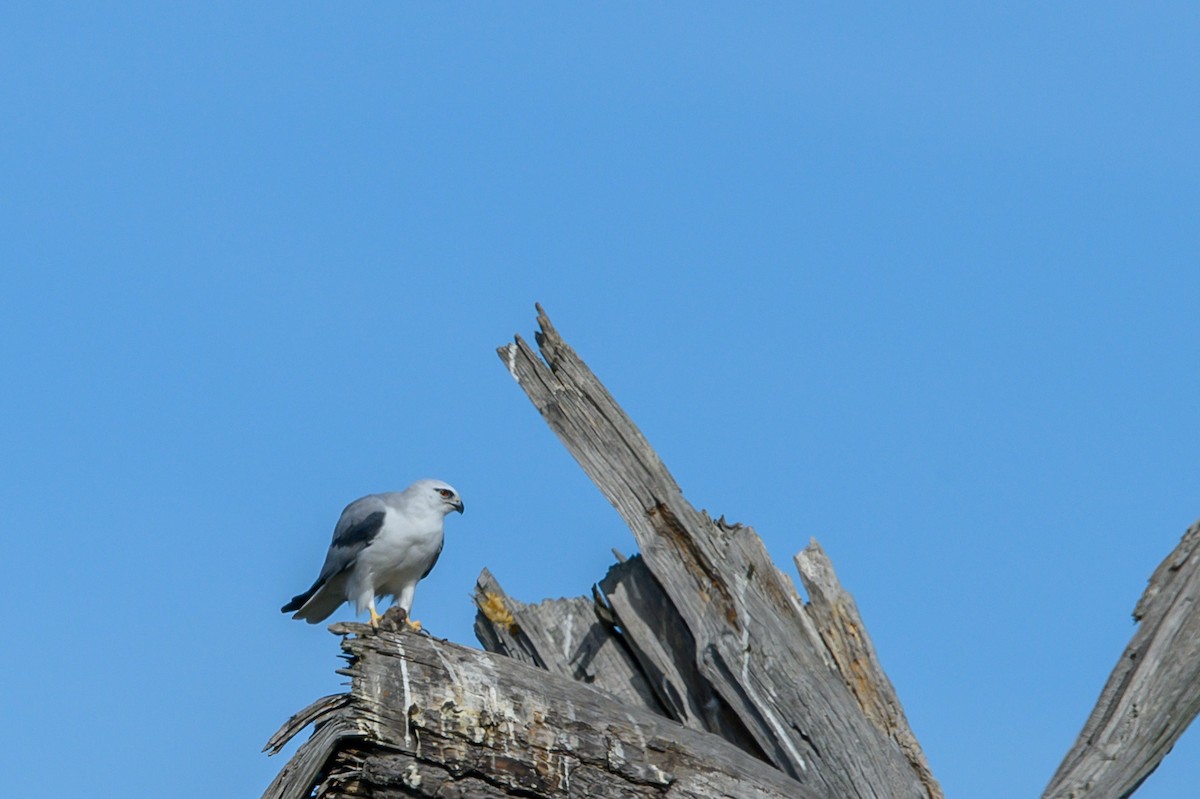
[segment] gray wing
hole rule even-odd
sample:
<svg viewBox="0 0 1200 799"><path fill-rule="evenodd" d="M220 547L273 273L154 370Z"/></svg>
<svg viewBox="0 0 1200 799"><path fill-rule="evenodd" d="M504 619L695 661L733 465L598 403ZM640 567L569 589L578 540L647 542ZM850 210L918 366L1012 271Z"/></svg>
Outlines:
<svg viewBox="0 0 1200 799"><path fill-rule="evenodd" d="M292 600L281 608L282 612L303 611L306 604L332 579L353 566L358 556L380 532L386 515L386 505L377 495L370 495L350 503L343 511L335 528L331 544L318 577L307 591L292 598ZM338 596L335 603L308 620L319 621L329 615L345 598Z"/></svg>
<svg viewBox="0 0 1200 799"><path fill-rule="evenodd" d="M330 546L319 579L324 580L351 567L359 555L375 538L382 528L387 509L382 499L375 495L370 495L354 501L344 509L335 528Z"/></svg>

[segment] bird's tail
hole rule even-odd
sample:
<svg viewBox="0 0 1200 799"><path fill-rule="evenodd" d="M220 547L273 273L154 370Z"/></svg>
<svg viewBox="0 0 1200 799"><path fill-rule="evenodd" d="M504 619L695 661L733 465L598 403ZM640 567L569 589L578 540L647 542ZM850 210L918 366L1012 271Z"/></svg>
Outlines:
<svg viewBox="0 0 1200 799"><path fill-rule="evenodd" d="M308 591L294 597L281 611L287 613L295 611L293 618L302 619L312 624L319 623L331 615L345 600L345 580L344 573L329 579L318 579Z"/></svg>
<svg viewBox="0 0 1200 799"><path fill-rule="evenodd" d="M317 592L321 588L325 581L319 578L308 590L294 597L286 604L281 608L281 612L286 613L297 611L301 609Z"/></svg>

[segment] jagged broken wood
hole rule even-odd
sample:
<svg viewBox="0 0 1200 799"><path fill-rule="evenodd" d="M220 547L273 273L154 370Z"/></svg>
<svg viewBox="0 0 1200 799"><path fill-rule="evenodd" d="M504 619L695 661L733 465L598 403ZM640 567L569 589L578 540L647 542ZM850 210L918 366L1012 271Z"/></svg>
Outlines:
<svg viewBox="0 0 1200 799"><path fill-rule="evenodd" d="M486 649L603 689L618 699L667 716L656 700L653 687L639 670L633 656L609 624L605 624L598 618L593 600L583 597L547 600L532 608L509 597L486 568L477 581L475 600L479 608L475 628L477 637Z"/></svg>
<svg viewBox="0 0 1200 799"><path fill-rule="evenodd" d="M275 751L308 722L316 729L266 793L273 799L321 796L712 796L935 799L941 797L850 603L823 579L809 586L824 611L808 610L789 580L773 566L754 530L694 510L642 435L574 352L563 342L539 307L541 358L520 338L499 351L507 367L563 442L631 526L642 555L622 560L593 588L592 597L525 605L509 598L486 571L477 586L477 636L494 655L431 639L352 625L335 625L351 658L351 692L314 705L271 739ZM862 647L843 647L851 628ZM818 553L823 575L833 577L827 561Z"/></svg>
<svg viewBox="0 0 1200 799"><path fill-rule="evenodd" d="M640 432L590 370L559 335L539 307L538 354L520 337L499 351L503 361L554 432L631 528L649 571L663 590L663 612L678 618L690 644L685 658L712 698L701 703L711 712L688 713L682 720L713 729L706 717L716 713L777 769L831 797L935 797L941 794L899 709L889 720L867 712L850 686L883 672L869 669L844 675L790 581L773 564L752 528L713 519L687 502L673 477ZM681 674L677 712L689 711L687 678ZM889 684L872 693L895 695ZM659 663L661 673L671 675L670 663Z"/></svg>
<svg viewBox="0 0 1200 799"><path fill-rule="evenodd" d="M620 560L587 596L528 605L510 598L486 569L476 585L476 632L487 653L426 637L350 624L334 625L350 661L351 692L319 701L291 719L267 746L275 752L308 724L315 730L264 794L265 799L368 796L587 797L755 797L940 799L941 795L854 605L815 540L795 558L809 602L802 602L790 580L773 565L754 530L693 509L649 444L579 357L564 343L539 307L538 354L520 337L498 351L506 366L556 434L629 525L642 554ZM1149 773L1195 714L1198 654L1195 609L1197 527L1154 577L1137 613L1144 623L1095 712L1045 797L1114 797ZM1176 703L1180 712L1167 719L1144 719L1147 697ZM1124 761L1108 750L1113 744L1132 753Z"/></svg>
<svg viewBox="0 0 1200 799"><path fill-rule="evenodd" d="M1140 626L1119 660L1081 732L1043 794L1043 799L1078 799L1085 797L1120 799L1130 796L1158 765L1200 711L1200 549L1200 521L1188 529L1177 546L1155 571L1133 614Z"/></svg>
<svg viewBox="0 0 1200 799"><path fill-rule="evenodd" d="M612 694L693 729L715 733L764 761L765 757L744 728L715 695L696 667L694 645L686 629L641 558L636 556L612 567L606 577L593 588L593 598L553 599L531 606L508 598L488 571L481 575L475 597L478 608L476 634L486 649L533 663L549 663L550 670L596 686Z"/></svg>
<svg viewBox="0 0 1200 799"><path fill-rule="evenodd" d="M406 631L377 631L365 624L341 623L330 628L341 635L351 665L342 671L353 679L347 696L323 700L271 739L276 748L297 731L296 724L315 723L316 732L263 797L273 799L307 796L315 784L319 796L538 797L746 797L756 799L816 799L821 796L716 737L692 731L594 688L517 661Z"/></svg>

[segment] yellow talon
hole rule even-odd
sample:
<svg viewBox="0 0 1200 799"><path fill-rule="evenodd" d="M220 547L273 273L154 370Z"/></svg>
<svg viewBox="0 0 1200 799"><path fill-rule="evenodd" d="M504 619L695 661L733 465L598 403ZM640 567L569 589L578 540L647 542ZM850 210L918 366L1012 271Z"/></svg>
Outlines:
<svg viewBox="0 0 1200 799"><path fill-rule="evenodd" d="M420 632L422 630L422 626L421 622L414 620L406 620L406 622L411 629L416 632Z"/></svg>
<svg viewBox="0 0 1200 799"><path fill-rule="evenodd" d="M375 607L373 605L369 606L370 618L370 625L373 627L378 627L381 617L376 611Z"/></svg>

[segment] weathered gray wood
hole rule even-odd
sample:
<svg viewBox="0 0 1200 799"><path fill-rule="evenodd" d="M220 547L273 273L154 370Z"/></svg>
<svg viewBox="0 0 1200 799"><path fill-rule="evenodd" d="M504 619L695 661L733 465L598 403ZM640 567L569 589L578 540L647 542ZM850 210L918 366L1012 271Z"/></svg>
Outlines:
<svg viewBox="0 0 1200 799"><path fill-rule="evenodd" d="M740 720L771 764L828 797L930 797L921 762L911 762L907 753L866 715L832 664L790 581L772 564L758 536L747 526L718 524L686 502L678 486L649 444L579 357L564 343L539 307L539 356L519 337L498 354L555 433L630 526L649 567L666 592L695 641L698 669Z"/></svg>
<svg viewBox="0 0 1200 799"><path fill-rule="evenodd" d="M593 600L582 597L545 600L535 605L528 605L509 597L486 568L478 579L474 598L478 611L475 626L477 638L486 649L605 690L617 698L663 715L667 715L620 635L598 619Z"/></svg>
<svg viewBox="0 0 1200 799"><path fill-rule="evenodd" d="M613 566L594 592L593 598L549 599L532 606L510 598L486 568L478 580L474 598L477 606L476 635L484 648L601 688L620 699L635 703L693 729L715 733L761 759L765 758L738 719L713 691L697 669L694 643L685 625L639 555Z"/></svg>
<svg viewBox="0 0 1200 799"><path fill-rule="evenodd" d="M612 567L598 586L608 614L632 652L640 670L669 718L697 730L712 731L705 721L704 701L700 698L705 691L711 695L711 688L695 666L695 647L677 612L639 556Z"/></svg>
<svg viewBox="0 0 1200 799"><path fill-rule="evenodd" d="M342 646L351 657L349 699L325 721L356 730L311 782L322 784L325 796L426 797L682 797L712 799L728 795L750 799L816 799L817 794L718 738L695 732L587 685L514 660L410 632L375 631L363 624L338 624L331 629L346 635ZM287 799L309 796L304 785L289 794L276 791L269 796Z"/></svg>
<svg viewBox="0 0 1200 799"><path fill-rule="evenodd" d="M339 694L322 698L293 716L270 739L263 750L276 755L293 737L310 724L315 725L314 734L297 751L264 792L262 799L296 799L310 796L312 787L320 782L320 776L341 747L359 735L359 730L355 720L346 710L351 698L349 694Z"/></svg>
<svg viewBox="0 0 1200 799"><path fill-rule="evenodd" d="M930 796L940 798L943 794L908 723L894 688L882 667L853 598L842 586L828 557L815 539L811 539L809 545L795 556L795 563L809 601L805 609L812 619L839 673L857 700L862 711L875 725L895 740L919 774Z"/></svg>
<svg viewBox="0 0 1200 799"><path fill-rule="evenodd" d="M351 660L352 692L320 700L295 716L267 744L274 754L308 724L316 729L267 790L263 798L339 797L755 797L940 799L941 795L856 609L815 540L795 560L810 603L772 563L754 530L694 509L644 438L578 356L561 340L539 307L539 356L520 337L498 352L509 370L568 449L631 527L644 555L619 564L585 597L526 605L509 598L485 569L477 588L477 635L500 658L394 628L335 624ZM1152 772L1200 709L1200 526L1197 522L1154 574L1133 615L1141 623L1077 740L1042 799L1125 798Z"/></svg>
<svg viewBox="0 0 1200 799"><path fill-rule="evenodd" d="M716 734L747 752L765 761L766 757L734 711L714 691L711 684L699 671L695 642L671 600L639 555L612 567L599 585L614 621L619 627L621 636L634 654L649 684L655 691L670 718L692 728Z"/></svg>
<svg viewBox="0 0 1200 799"><path fill-rule="evenodd" d="M474 628L477 638L486 650L504 655L540 668L548 668L547 663L538 652L538 646L530 637L527 631L541 629L541 625L536 624L527 618L526 605L509 597L486 567L478 578L474 595L477 611ZM543 647L552 650L548 643L543 642ZM550 662L555 663L554 657L550 657Z"/></svg>
<svg viewBox="0 0 1200 799"><path fill-rule="evenodd" d="M1114 669L1080 735L1045 790L1043 799L1123 799L1131 794L1159 764L1200 710L1200 555L1200 521L1187 530L1179 544L1155 571L1133 614L1140 625Z"/></svg>
<svg viewBox="0 0 1200 799"><path fill-rule="evenodd" d="M510 598L486 568L478 580L474 599L477 605L476 634L484 648L595 686L691 728L717 734L758 758L766 759L733 711L716 694L697 668L695 646L685 624L639 555L614 565L594 591L593 598L549 599L532 606Z"/></svg>

